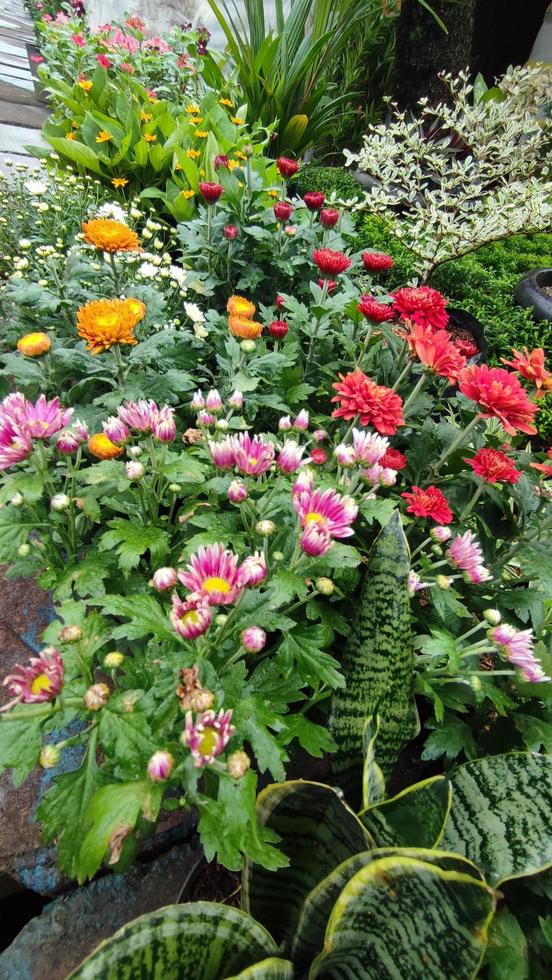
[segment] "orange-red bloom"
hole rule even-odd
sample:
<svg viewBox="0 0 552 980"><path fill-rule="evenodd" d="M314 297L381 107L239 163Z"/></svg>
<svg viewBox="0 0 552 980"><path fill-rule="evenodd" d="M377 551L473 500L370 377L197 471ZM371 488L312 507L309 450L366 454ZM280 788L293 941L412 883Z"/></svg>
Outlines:
<svg viewBox="0 0 552 980"><path fill-rule="evenodd" d="M404 287L396 291L393 295L395 313L402 319L407 319L422 326L438 329L445 329L449 319L446 309L446 300L439 291L427 286L418 287Z"/></svg>
<svg viewBox="0 0 552 980"><path fill-rule="evenodd" d="M340 407L332 412L332 417L339 417L349 420L359 418L361 424L365 426L371 425L383 435L394 435L398 426L405 424L402 409L402 399L391 389L378 385L358 368L346 375L339 375L341 382L334 383L333 388L339 393L330 400L339 403Z"/></svg>
<svg viewBox="0 0 552 980"><path fill-rule="evenodd" d="M504 364L512 368L523 377L534 385L536 389L535 398L543 397L548 391L552 391L552 374L545 368L545 352L541 347L530 351L525 347L522 352L515 349L511 350L515 358L511 361L501 357L501 359Z"/></svg>
<svg viewBox="0 0 552 980"><path fill-rule="evenodd" d="M47 334L43 332L33 332L25 335L17 341L16 347L24 356L31 357L39 357L49 352L51 348L51 341Z"/></svg>
<svg viewBox="0 0 552 980"><path fill-rule="evenodd" d="M133 334L133 330L145 314L146 307L141 301L134 299L94 300L80 308L77 313L77 333L87 341L87 349L94 355L109 349L116 344L124 344L135 345L137 341Z"/></svg>
<svg viewBox="0 0 552 980"><path fill-rule="evenodd" d="M458 350L452 341L451 336L446 330L434 330L430 327L411 322L403 335L411 351L428 370L448 379L452 382L456 382L460 372L466 365L466 359Z"/></svg>
<svg viewBox="0 0 552 980"><path fill-rule="evenodd" d="M232 335L240 339L256 339L261 335L263 328L262 324L244 317L234 316L228 316L228 323L229 329Z"/></svg>
<svg viewBox="0 0 552 980"><path fill-rule="evenodd" d="M445 496L437 487L433 485L424 490L414 485L411 492L404 492L400 495L409 502L407 512L419 517L429 517L436 521L438 525L445 525L451 523L453 519L453 515Z"/></svg>
<svg viewBox="0 0 552 980"><path fill-rule="evenodd" d="M227 302L227 311L229 315L245 319L252 319L256 311L255 305L244 297L237 295L232 295Z"/></svg>
<svg viewBox="0 0 552 980"><path fill-rule="evenodd" d="M114 253L121 251L128 252L141 250L139 240L135 232L125 224L111 219L97 219L83 223L82 228L86 242L105 252Z"/></svg>
<svg viewBox="0 0 552 980"><path fill-rule="evenodd" d="M88 441L88 448L91 454L102 460L114 459L120 456L124 451L123 447L118 446L113 442L103 433L98 433L91 436Z"/></svg>
<svg viewBox="0 0 552 980"><path fill-rule="evenodd" d="M488 483L517 483L522 473L516 469L511 459L499 450L488 448L482 448L471 458L467 458L463 461L470 465L475 473Z"/></svg>
<svg viewBox="0 0 552 980"><path fill-rule="evenodd" d="M544 463L530 463L531 467L543 473L545 477L552 477L552 465ZM552 462L552 448L547 451L547 456Z"/></svg>
<svg viewBox="0 0 552 980"><path fill-rule="evenodd" d="M516 435L518 431L531 435L538 431L532 423L538 408L527 396L516 375L501 368L491 368L486 365L470 365L463 369L459 377L460 391L479 405L482 410L481 414L483 418L497 418L509 435Z"/></svg>

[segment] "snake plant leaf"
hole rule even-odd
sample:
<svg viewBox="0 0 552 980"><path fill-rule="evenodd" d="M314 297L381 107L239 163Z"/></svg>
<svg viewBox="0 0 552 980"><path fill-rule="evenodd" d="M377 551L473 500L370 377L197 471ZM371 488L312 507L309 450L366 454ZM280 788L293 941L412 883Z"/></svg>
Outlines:
<svg viewBox="0 0 552 980"><path fill-rule="evenodd" d="M345 886L334 906L326 931L323 951L314 959L308 980L350 977L375 980L407 977L412 980L471 980L476 974L486 947L488 928L495 909L494 892L485 883L457 870L447 870L413 858L390 856L375 861L358 871Z"/></svg>
<svg viewBox="0 0 552 980"><path fill-rule="evenodd" d="M195 980L220 980L231 977L278 952L273 939L261 925L241 910L212 902L194 902L181 905L167 906L129 922L103 943L71 974L71 980L126 980L130 977L146 977L150 980L181 980L186 977ZM291 975L284 973L259 973L251 976L282 977Z"/></svg>
<svg viewBox="0 0 552 980"><path fill-rule="evenodd" d="M366 808L384 798L385 794L385 781L380 768L375 759L375 748L380 726L379 716L374 720L371 716L366 720L363 732L363 739L364 759L362 785L363 791L363 807Z"/></svg>
<svg viewBox="0 0 552 980"><path fill-rule="evenodd" d="M391 774L402 746L416 734L419 725L413 698L414 664L408 585L410 566L409 548L404 533L399 512L395 511L375 541L371 551L357 618L346 648L342 668L346 683L345 689L336 691L333 696L330 715L330 731L339 748L331 760L335 776L354 805L363 765L363 732L367 717L379 715L380 726L376 748L376 759L385 778Z"/></svg>
<svg viewBox="0 0 552 980"><path fill-rule="evenodd" d="M281 838L279 848L289 860L288 867L271 872L258 865L247 864L242 883L242 906L269 929L278 943L291 940L304 900L315 885L337 866L351 856L374 846L374 842L358 818L332 787L309 781L289 781L269 786L259 794L257 804L258 822L273 831Z"/></svg>
<svg viewBox="0 0 552 980"><path fill-rule="evenodd" d="M448 779L443 776L435 776L409 787L394 797L379 802L362 811L359 815L363 823L375 840L378 846L435 848L442 839L451 807L452 797L452 788Z"/></svg>
<svg viewBox="0 0 552 980"><path fill-rule="evenodd" d="M270 957L252 966L247 968L228 980L293 980L294 974L294 966L291 961L282 959L277 957Z"/></svg>
<svg viewBox="0 0 552 980"><path fill-rule="evenodd" d="M463 854L479 866L488 881L496 887L508 880L533 875L552 866L552 836L550 832L550 815L552 811L552 756L513 752L476 760L461 766L452 774L453 802L443 839L443 846Z"/></svg>
<svg viewBox="0 0 552 980"><path fill-rule="evenodd" d="M413 858L446 870L456 871L483 882L483 877L477 867L459 855L439 850L432 850L421 848L380 848L361 853L350 858L337 867L310 892L303 905L293 941L291 952L292 959L298 968L305 970L323 948L326 928L333 908L345 886L360 870L375 861L388 857L403 858Z"/></svg>

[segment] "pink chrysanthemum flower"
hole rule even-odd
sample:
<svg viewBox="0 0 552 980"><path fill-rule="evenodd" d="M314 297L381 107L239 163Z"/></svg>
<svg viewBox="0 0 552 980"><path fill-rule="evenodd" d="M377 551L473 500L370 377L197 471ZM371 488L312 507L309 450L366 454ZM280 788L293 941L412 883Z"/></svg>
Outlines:
<svg viewBox="0 0 552 980"><path fill-rule="evenodd" d="M243 630L240 636L241 643L245 651L252 653L260 652L266 644L267 637L265 631L256 626L250 626Z"/></svg>
<svg viewBox="0 0 552 980"><path fill-rule="evenodd" d="M210 440L208 442L209 451L214 465L221 469L232 469L234 465L234 452L233 445L231 441L231 436L218 442Z"/></svg>
<svg viewBox="0 0 552 980"><path fill-rule="evenodd" d="M67 429L62 430L59 434L56 441L56 448L61 452L65 454L70 454L76 451L79 447L89 440L89 431L87 425L80 420L77 420Z"/></svg>
<svg viewBox="0 0 552 980"><path fill-rule="evenodd" d="M383 467L380 463L375 463L369 468L361 470L361 477L373 486L391 486L395 484L397 479L397 471L389 467Z"/></svg>
<svg viewBox="0 0 552 980"><path fill-rule="evenodd" d="M198 389L194 394L190 403L191 408L197 411L205 408L205 400L202 392Z"/></svg>
<svg viewBox="0 0 552 980"><path fill-rule="evenodd" d="M15 430L12 423L7 419L0 419L0 470L7 469L13 465L26 459L32 453L32 441L30 437Z"/></svg>
<svg viewBox="0 0 552 980"><path fill-rule="evenodd" d="M353 466L356 460L355 450L353 446L344 444L343 443L338 445L334 448L334 455L340 466L347 467Z"/></svg>
<svg viewBox="0 0 552 980"><path fill-rule="evenodd" d="M195 767L200 768L212 763L224 750L235 730L231 722L233 711L221 709L217 715L213 710L202 712L194 723L192 712L187 712L185 718L185 727L180 739L191 751Z"/></svg>
<svg viewBox="0 0 552 980"><path fill-rule="evenodd" d="M295 419L292 424L292 428L297 431L307 431L309 424L309 412L303 408L299 413Z"/></svg>
<svg viewBox="0 0 552 980"><path fill-rule="evenodd" d="M153 573L151 583L152 587L159 591L163 591L172 588L174 588L178 580L176 569L169 567L161 567Z"/></svg>
<svg viewBox="0 0 552 980"><path fill-rule="evenodd" d="M408 585L409 595L413 596L416 592L421 591L426 588L430 585L430 583L421 581L420 575L411 569L408 576Z"/></svg>
<svg viewBox="0 0 552 980"><path fill-rule="evenodd" d="M178 572L178 577L182 584L192 592L206 594L210 605L224 605L233 603L243 588L238 564L238 558L233 552L224 549L224 544L217 543L204 547L200 547L197 553L193 555L187 568Z"/></svg>
<svg viewBox="0 0 552 980"><path fill-rule="evenodd" d="M152 400L138 400L137 402L129 401L119 407L117 411L118 416L129 428L144 432L151 432L158 413L158 408L156 403Z"/></svg>
<svg viewBox="0 0 552 980"><path fill-rule="evenodd" d="M275 453L274 445L266 442L256 436L252 439L246 431L235 436L231 436L229 440L233 448L235 465L241 473L253 476L261 475L269 469L274 459Z"/></svg>
<svg viewBox="0 0 552 980"><path fill-rule="evenodd" d="M209 604L209 598L204 594L193 593L183 602L175 592L172 597L172 609L170 615L171 623L176 632L187 640L195 639L207 632L212 620L212 611Z"/></svg>
<svg viewBox="0 0 552 980"><path fill-rule="evenodd" d="M127 441L130 437L130 430L126 424L119 418L115 416L110 416L106 422L102 423L102 428L105 435L112 441L116 443Z"/></svg>
<svg viewBox="0 0 552 980"><path fill-rule="evenodd" d="M217 389L211 389L208 393L205 402L205 406L209 412L216 412L220 411L223 407L222 399Z"/></svg>
<svg viewBox="0 0 552 980"><path fill-rule="evenodd" d="M227 493L228 498L232 503L239 504L249 497L246 485L241 481L236 479L231 482L228 488Z"/></svg>
<svg viewBox="0 0 552 980"><path fill-rule="evenodd" d="M159 782L168 779L174 767L175 761L173 756L168 751L157 751L151 757L148 762L147 769L147 773L150 779L154 782Z"/></svg>
<svg viewBox="0 0 552 980"><path fill-rule="evenodd" d="M437 525L430 529L430 536L437 542L442 544L449 540L452 534L451 530L447 527L442 525Z"/></svg>
<svg viewBox="0 0 552 980"><path fill-rule="evenodd" d="M483 555L474 533L469 530L462 535L456 536L451 542L447 550L448 559L455 567L464 572L472 583L478 584L489 579L490 574L483 564Z"/></svg>
<svg viewBox="0 0 552 980"><path fill-rule="evenodd" d="M498 646L501 653L512 663L519 667L525 680L531 683L552 680L545 674L540 662L534 653L534 641L532 629L520 631L507 624L500 624L490 629L488 634L492 642Z"/></svg>
<svg viewBox="0 0 552 980"><path fill-rule="evenodd" d="M306 525L300 537L300 549L313 558L326 554L334 544L333 540L328 529L324 526L317 523Z"/></svg>
<svg viewBox="0 0 552 980"><path fill-rule="evenodd" d="M30 658L30 666L24 666L17 664L14 673L9 675L4 679L3 684L8 687L10 695L14 695L14 700L3 706L0 710L4 712L19 702L28 703L35 703L55 700L63 685L64 673L64 665L59 651L53 647L46 647L38 656Z"/></svg>
<svg viewBox="0 0 552 980"><path fill-rule="evenodd" d="M18 393L3 400L1 414L8 420L19 435L29 438L48 439L67 426L75 409L63 409L57 396L49 402L44 395L40 395L35 405Z"/></svg>
<svg viewBox="0 0 552 980"><path fill-rule="evenodd" d="M263 552L256 551L253 555L246 557L239 569L240 579L243 586L251 587L255 587L261 584L267 576L267 568L266 559Z"/></svg>
<svg viewBox="0 0 552 980"><path fill-rule="evenodd" d="M163 405L158 411L157 416L153 421L152 432L155 438L164 443L173 441L176 436L176 423L174 417L174 409L167 405Z"/></svg>
<svg viewBox="0 0 552 980"><path fill-rule="evenodd" d="M285 473L289 474L295 472L302 465L304 448L300 446L293 440L289 440L284 443L276 461L278 467Z"/></svg>
<svg viewBox="0 0 552 980"><path fill-rule="evenodd" d="M352 434L356 461L371 465L379 463L389 448L389 440L385 437L357 429L353 429Z"/></svg>
<svg viewBox="0 0 552 980"><path fill-rule="evenodd" d="M312 470L305 468L300 470L297 476L294 484L292 490L293 495L299 494L303 492L310 492L312 489L314 480Z"/></svg>
<svg viewBox="0 0 552 980"><path fill-rule="evenodd" d="M332 489L328 489L324 491L318 490L306 492L295 495L293 502L303 528L313 523L326 529L332 538L344 538L350 536L354 533L351 525L358 515L358 507L350 497L341 496Z"/></svg>

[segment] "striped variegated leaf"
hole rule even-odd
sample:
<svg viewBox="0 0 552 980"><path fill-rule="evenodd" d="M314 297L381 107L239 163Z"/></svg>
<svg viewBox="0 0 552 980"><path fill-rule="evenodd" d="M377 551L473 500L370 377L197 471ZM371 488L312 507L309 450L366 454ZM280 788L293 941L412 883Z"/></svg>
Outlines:
<svg viewBox="0 0 552 980"><path fill-rule="evenodd" d="M247 968L228 980L293 980L294 974L293 962L275 957L270 957L252 966Z"/></svg>
<svg viewBox="0 0 552 980"><path fill-rule="evenodd" d="M377 848L351 857L336 868L310 892L303 906L294 937L291 954L294 963L300 968L306 970L311 962L322 950L326 928L333 908L346 884L363 868L377 860L387 857L405 858L413 858L446 870L456 871L482 881L482 875L472 863L459 855L443 851L437 851L420 848Z"/></svg>
<svg viewBox="0 0 552 980"><path fill-rule="evenodd" d="M363 732L363 745L364 757L362 787L363 791L362 795L364 808L384 798L385 794L385 781L381 770L375 759L375 748L380 726L379 715L374 720L371 716L366 720Z"/></svg>
<svg viewBox="0 0 552 980"><path fill-rule="evenodd" d="M220 980L234 976L248 967L277 954L277 948L270 934L257 922L241 910L210 902L195 902L187 904L167 906L129 922L95 950L70 976L79 980L127 980L133 978L146 977L150 980ZM260 973L253 976L280 977L292 976L288 973Z"/></svg>
<svg viewBox="0 0 552 980"><path fill-rule="evenodd" d="M443 840L443 846L464 854L478 865L489 882L496 886L510 879L532 875L552 866L552 835L551 831L552 797L552 756L518 752L473 761L458 767L451 777L453 789L453 801Z"/></svg>
<svg viewBox="0 0 552 980"><path fill-rule="evenodd" d="M246 866L242 883L242 900L244 908L269 929L278 943L285 939L289 948L304 900L315 885L346 858L371 848L374 842L358 818L333 788L319 783L304 781L291 781L269 786L259 794L257 808L259 822L277 833L281 839L279 849L289 858L289 867L271 872L256 864Z"/></svg>
<svg viewBox="0 0 552 980"><path fill-rule="evenodd" d="M337 744L337 750L332 760L334 774L353 805L360 803L361 780L364 758L363 732L367 717L379 715L380 726L374 755L385 778L392 772L402 746L417 733L418 721L413 697L414 663L408 583L410 556L399 513L395 511L372 547L356 620L347 645L342 666L347 686L333 694L330 716L330 731Z"/></svg>
<svg viewBox="0 0 552 980"><path fill-rule="evenodd" d="M442 776L435 776L409 787L394 797L377 803L362 811L359 816L379 847L413 847L434 848L439 844L444 832L451 806L452 790L449 780Z"/></svg>
<svg viewBox="0 0 552 980"><path fill-rule="evenodd" d="M411 980L470 980L475 976L485 950L488 927L494 912L494 893L486 884L461 871L444 869L413 858L390 856L373 862L360 870L346 884L334 906L326 930L323 950L312 964L308 978L361 978L365 980L382 980L386 978L407 978Z"/></svg>

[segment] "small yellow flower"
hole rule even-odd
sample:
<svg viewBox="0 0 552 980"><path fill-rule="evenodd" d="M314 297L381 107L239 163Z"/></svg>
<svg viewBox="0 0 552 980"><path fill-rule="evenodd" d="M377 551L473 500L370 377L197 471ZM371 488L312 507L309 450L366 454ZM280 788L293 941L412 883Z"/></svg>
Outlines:
<svg viewBox="0 0 552 980"><path fill-rule="evenodd" d="M16 345L20 353L28 357L40 357L49 351L51 347L51 341L47 334L42 332L35 332L27 334L18 340Z"/></svg>
<svg viewBox="0 0 552 980"><path fill-rule="evenodd" d="M144 140L149 143L153 143L157 140L157 136L154 134L144 134Z"/></svg>
<svg viewBox="0 0 552 980"><path fill-rule="evenodd" d="M195 126L204 122L204 117L193 117L188 120L191 125Z"/></svg>
<svg viewBox="0 0 552 980"><path fill-rule="evenodd" d="M148 122L152 120L153 116L151 113L148 113L143 110L141 110L140 115L140 120L143 122Z"/></svg>
<svg viewBox="0 0 552 980"><path fill-rule="evenodd" d="M76 139L76 137L75 133L71 132L68 132L65 136L66 139L71 141Z"/></svg>
<svg viewBox="0 0 552 980"><path fill-rule="evenodd" d="M79 129L79 125L75 120L71 121L71 127L75 129Z"/></svg>
<svg viewBox="0 0 552 980"><path fill-rule="evenodd" d="M148 95L148 102L152 104L154 104L159 101L157 97L152 95Z"/></svg>
<svg viewBox="0 0 552 980"><path fill-rule="evenodd" d="M181 163L177 162L174 167L175 171L182 171L183 169L183 167Z"/></svg>
<svg viewBox="0 0 552 980"><path fill-rule="evenodd" d="M113 178L111 182L113 186L117 189L121 187L125 187L129 182L127 178Z"/></svg>
<svg viewBox="0 0 552 980"><path fill-rule="evenodd" d="M241 160L245 160L248 158L247 157L244 153L240 151L236 151L236 157L237 157Z"/></svg>
<svg viewBox="0 0 552 980"><path fill-rule="evenodd" d="M85 79L81 79L77 81L78 86L85 91L89 91L92 87L93 85L92 81Z"/></svg>
<svg viewBox="0 0 552 980"><path fill-rule="evenodd" d="M226 107L233 108L234 106L231 100L226 98L220 98L219 100L219 104Z"/></svg>
<svg viewBox="0 0 552 980"><path fill-rule="evenodd" d="M186 151L186 156L191 159L196 159L201 156L201 155L200 151L194 149L190 149Z"/></svg>
<svg viewBox="0 0 552 980"><path fill-rule="evenodd" d="M96 143L101 143L109 141L112 139L112 135L106 130L101 130L96 139Z"/></svg>
<svg viewBox="0 0 552 980"><path fill-rule="evenodd" d="M182 190L179 195L186 199L189 199L195 196L195 192L193 190L190 189L186 190Z"/></svg>
<svg viewBox="0 0 552 980"><path fill-rule="evenodd" d="M209 134L205 131L196 130L196 131L195 135L199 138L207 138Z"/></svg>
<svg viewBox="0 0 552 980"><path fill-rule="evenodd" d="M276 189L271 189L267 191L268 196L269 196L273 198L279 198L279 193Z"/></svg>
<svg viewBox="0 0 552 980"><path fill-rule="evenodd" d="M239 117L235 116L231 118L231 122L236 125L243 125L245 124L245 120Z"/></svg>
<svg viewBox="0 0 552 980"><path fill-rule="evenodd" d="M198 115L200 112L200 107L194 104L190 104L192 105L187 106L185 110L187 114Z"/></svg>
<svg viewBox="0 0 552 980"><path fill-rule="evenodd" d="M241 165L240 161L231 159L228 162L228 169L231 173L236 167L242 166Z"/></svg>

